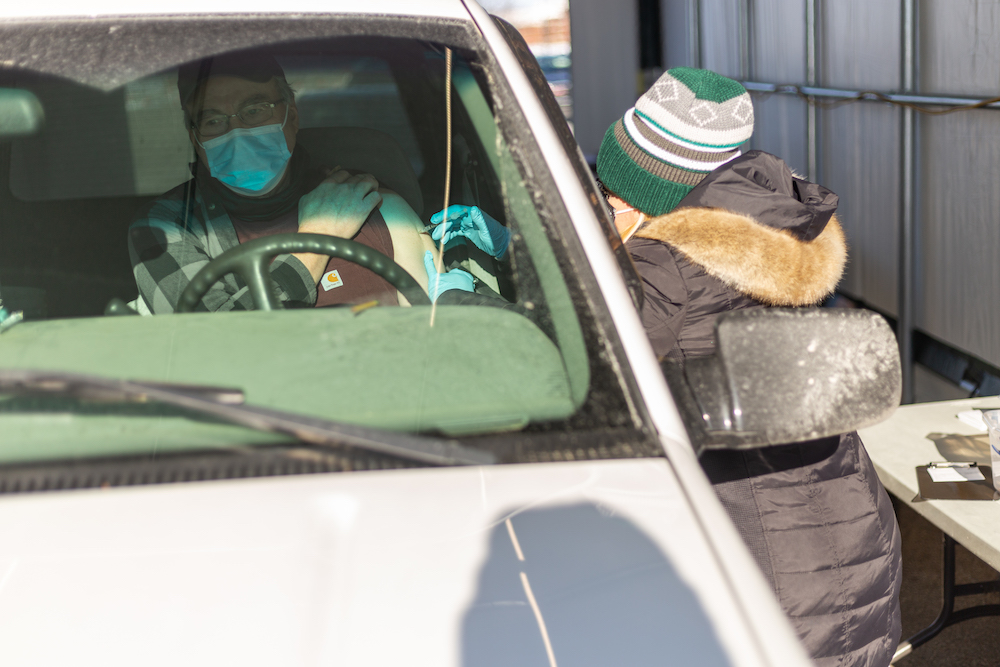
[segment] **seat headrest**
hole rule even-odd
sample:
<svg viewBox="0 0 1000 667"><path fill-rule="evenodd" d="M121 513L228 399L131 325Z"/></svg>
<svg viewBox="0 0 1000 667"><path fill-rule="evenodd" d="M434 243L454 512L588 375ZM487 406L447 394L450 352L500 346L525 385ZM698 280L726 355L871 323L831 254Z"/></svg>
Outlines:
<svg viewBox="0 0 1000 667"><path fill-rule="evenodd" d="M328 128L300 128L295 140L307 149L314 164L360 171L372 174L380 184L397 192L414 210L418 216L423 217L423 198L417 177L407 155L398 142L388 134L374 129L359 127L332 127Z"/></svg>

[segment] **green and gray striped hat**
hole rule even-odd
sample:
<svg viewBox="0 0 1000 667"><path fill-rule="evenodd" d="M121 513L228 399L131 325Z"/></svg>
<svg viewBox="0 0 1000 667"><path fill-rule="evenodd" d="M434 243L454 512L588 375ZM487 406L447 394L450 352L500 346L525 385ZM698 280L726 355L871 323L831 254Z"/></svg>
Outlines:
<svg viewBox="0 0 1000 667"><path fill-rule="evenodd" d="M740 83L710 71L679 67L667 71L606 133L597 157L597 174L607 189L634 207L650 216L661 215L669 211L711 171L740 155L739 147L752 136L754 115L750 96Z"/></svg>

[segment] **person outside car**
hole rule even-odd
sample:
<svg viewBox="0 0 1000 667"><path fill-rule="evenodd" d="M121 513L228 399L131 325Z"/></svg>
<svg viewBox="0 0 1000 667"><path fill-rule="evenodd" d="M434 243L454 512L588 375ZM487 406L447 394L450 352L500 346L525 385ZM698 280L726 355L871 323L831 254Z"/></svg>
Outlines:
<svg viewBox="0 0 1000 667"><path fill-rule="evenodd" d="M618 228L642 280L644 297L640 316L659 358L678 361L714 353L714 322L724 312L778 306L795 307L816 305L836 288L846 260L846 244L835 214L838 197L827 189L794 176L783 160L761 151L739 152L753 132L754 112L749 95L740 83L706 70L671 68L607 131L598 155L597 172ZM719 498L817 665L888 665L900 636L901 539L892 507L856 432L815 441L743 451L712 450L699 459Z"/></svg>

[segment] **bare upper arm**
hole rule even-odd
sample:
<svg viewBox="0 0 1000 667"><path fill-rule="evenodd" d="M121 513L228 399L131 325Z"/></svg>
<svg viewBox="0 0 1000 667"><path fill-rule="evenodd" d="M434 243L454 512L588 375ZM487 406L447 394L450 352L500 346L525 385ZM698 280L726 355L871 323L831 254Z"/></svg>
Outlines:
<svg viewBox="0 0 1000 667"><path fill-rule="evenodd" d="M393 191L385 188L379 188L383 198L380 210L389 230L393 245L393 260L402 267L426 290L428 280L423 261L424 253L430 249L436 261L437 257L437 248L430 236L422 232L424 224L402 197Z"/></svg>

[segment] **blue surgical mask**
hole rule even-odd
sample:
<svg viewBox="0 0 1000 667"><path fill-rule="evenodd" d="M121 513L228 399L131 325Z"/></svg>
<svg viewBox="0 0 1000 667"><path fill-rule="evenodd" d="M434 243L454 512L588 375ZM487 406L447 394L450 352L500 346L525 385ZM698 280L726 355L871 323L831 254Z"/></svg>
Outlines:
<svg viewBox="0 0 1000 667"><path fill-rule="evenodd" d="M200 144L205 151L211 175L235 192L247 196L262 196L271 192L280 182L288 166L290 155L283 130L288 112L286 108L285 120L279 125L273 124L250 128L235 128L223 135Z"/></svg>

